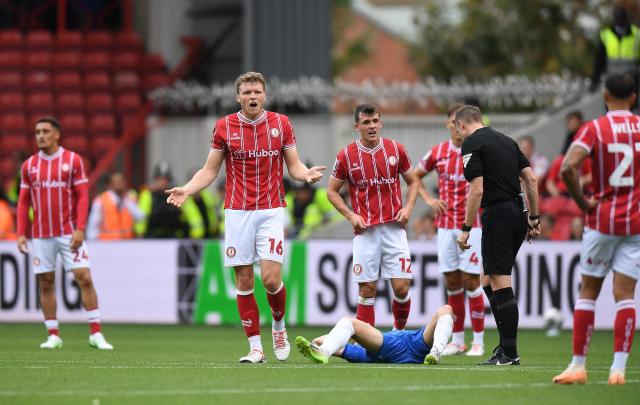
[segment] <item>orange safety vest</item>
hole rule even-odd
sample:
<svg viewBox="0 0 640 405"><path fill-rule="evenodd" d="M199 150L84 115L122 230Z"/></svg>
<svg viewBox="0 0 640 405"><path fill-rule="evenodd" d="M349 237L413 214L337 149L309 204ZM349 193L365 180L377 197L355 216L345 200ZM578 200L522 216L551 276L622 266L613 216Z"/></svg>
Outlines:
<svg viewBox="0 0 640 405"><path fill-rule="evenodd" d="M0 201L0 240L14 240L17 238L14 229L14 222L13 217L8 204L4 201Z"/></svg>
<svg viewBox="0 0 640 405"><path fill-rule="evenodd" d="M133 235L134 218L124 206L119 210L112 198L110 192L106 191L99 196L102 206L102 221L100 233L98 238L101 240L110 240L131 239Z"/></svg>

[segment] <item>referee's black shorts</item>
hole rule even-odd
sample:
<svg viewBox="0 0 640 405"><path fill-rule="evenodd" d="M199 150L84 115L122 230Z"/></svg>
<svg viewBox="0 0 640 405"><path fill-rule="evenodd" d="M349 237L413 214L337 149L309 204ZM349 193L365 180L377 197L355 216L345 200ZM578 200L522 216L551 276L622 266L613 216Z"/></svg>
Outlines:
<svg viewBox="0 0 640 405"><path fill-rule="evenodd" d="M518 252L525 238L528 225L527 219L518 199L499 202L484 207L481 217L482 229L482 238L481 247L484 275L510 275Z"/></svg>

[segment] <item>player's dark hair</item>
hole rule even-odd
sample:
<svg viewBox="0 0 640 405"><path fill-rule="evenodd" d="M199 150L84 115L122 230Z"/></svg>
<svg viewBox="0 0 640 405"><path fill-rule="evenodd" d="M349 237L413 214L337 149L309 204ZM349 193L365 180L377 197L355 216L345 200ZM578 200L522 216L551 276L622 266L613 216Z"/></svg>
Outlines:
<svg viewBox="0 0 640 405"><path fill-rule="evenodd" d="M482 123L482 114L479 108L475 106L469 105L465 105L457 111L455 117L455 121L473 122L477 122Z"/></svg>
<svg viewBox="0 0 640 405"><path fill-rule="evenodd" d="M463 104L459 103L454 103L448 107L446 111L447 113L447 117L451 117L452 116L460 109L464 106Z"/></svg>
<svg viewBox="0 0 640 405"><path fill-rule="evenodd" d="M585 120L584 119L583 113L581 111L577 110L573 110L566 114L566 119L573 118L575 118L581 121Z"/></svg>
<svg viewBox="0 0 640 405"><path fill-rule="evenodd" d="M636 88L634 79L629 74L623 73L616 73L608 76L605 82L605 87L608 93L615 98L620 100L624 100L632 96L636 92Z"/></svg>
<svg viewBox="0 0 640 405"><path fill-rule="evenodd" d="M48 117L43 117L39 118L36 122L36 125L40 123L48 123L59 132L62 132L60 123L59 122L56 118L47 116Z"/></svg>
<svg viewBox="0 0 640 405"><path fill-rule="evenodd" d="M354 114L354 119L356 123L359 122L359 118L360 114L362 114L368 116L372 116L376 114L380 115L376 107L372 105L368 104L360 104L355 107Z"/></svg>

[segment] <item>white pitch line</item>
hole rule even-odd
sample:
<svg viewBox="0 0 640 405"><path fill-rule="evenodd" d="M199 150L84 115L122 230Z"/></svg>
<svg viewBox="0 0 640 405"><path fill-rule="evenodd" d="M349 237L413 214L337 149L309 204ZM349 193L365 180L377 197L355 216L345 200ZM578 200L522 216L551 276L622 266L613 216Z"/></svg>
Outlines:
<svg viewBox="0 0 640 405"><path fill-rule="evenodd" d="M13 391L0 391L0 397L23 397L27 396L42 397L48 397L55 396L59 397L74 396L108 397L113 396L155 396L177 395L181 396L214 395L274 394L309 393L344 392L392 392L401 391L405 392L457 390L477 390L527 388L538 388L553 387L553 383L543 383L494 384L481 384L473 385L469 384L435 385L412 385L388 387L367 386L353 387L333 387L329 388L311 387L291 387L269 388L228 388L197 390L151 390L111 391L86 391L74 390L37 392ZM606 385L607 381L596 381L588 384L593 385ZM638 384L640 380L627 380L627 384Z"/></svg>

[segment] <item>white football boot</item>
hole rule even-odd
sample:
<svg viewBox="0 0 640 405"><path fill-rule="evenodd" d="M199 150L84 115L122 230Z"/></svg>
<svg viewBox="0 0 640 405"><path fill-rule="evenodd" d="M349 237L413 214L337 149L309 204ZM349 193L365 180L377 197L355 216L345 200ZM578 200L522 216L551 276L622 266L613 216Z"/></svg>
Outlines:
<svg viewBox="0 0 640 405"><path fill-rule="evenodd" d="M471 349L466 353L466 356L483 356L484 354L484 345L479 343L472 343Z"/></svg>
<svg viewBox="0 0 640 405"><path fill-rule="evenodd" d="M41 350L42 349L58 349L62 348L63 344L62 340L59 336L55 335L49 335L47 341L46 341L40 345Z"/></svg>
<svg viewBox="0 0 640 405"><path fill-rule="evenodd" d="M248 355L240 358L239 361L241 363L265 363L266 359L262 351L261 351L257 349L252 349L248 354Z"/></svg>
<svg viewBox="0 0 640 405"><path fill-rule="evenodd" d="M286 329L280 331L272 331L273 348L275 356L277 360L282 361L286 360L289 356L290 352L290 346L287 334Z"/></svg>
<svg viewBox="0 0 640 405"><path fill-rule="evenodd" d="M106 341L104 337L101 332L97 332L95 333L90 335L89 340L89 345L100 350L113 350L113 346Z"/></svg>
<svg viewBox="0 0 640 405"><path fill-rule="evenodd" d="M466 345L459 345L452 342L447 344L445 348L441 354L442 356L455 355L461 354L465 352L466 350Z"/></svg>

